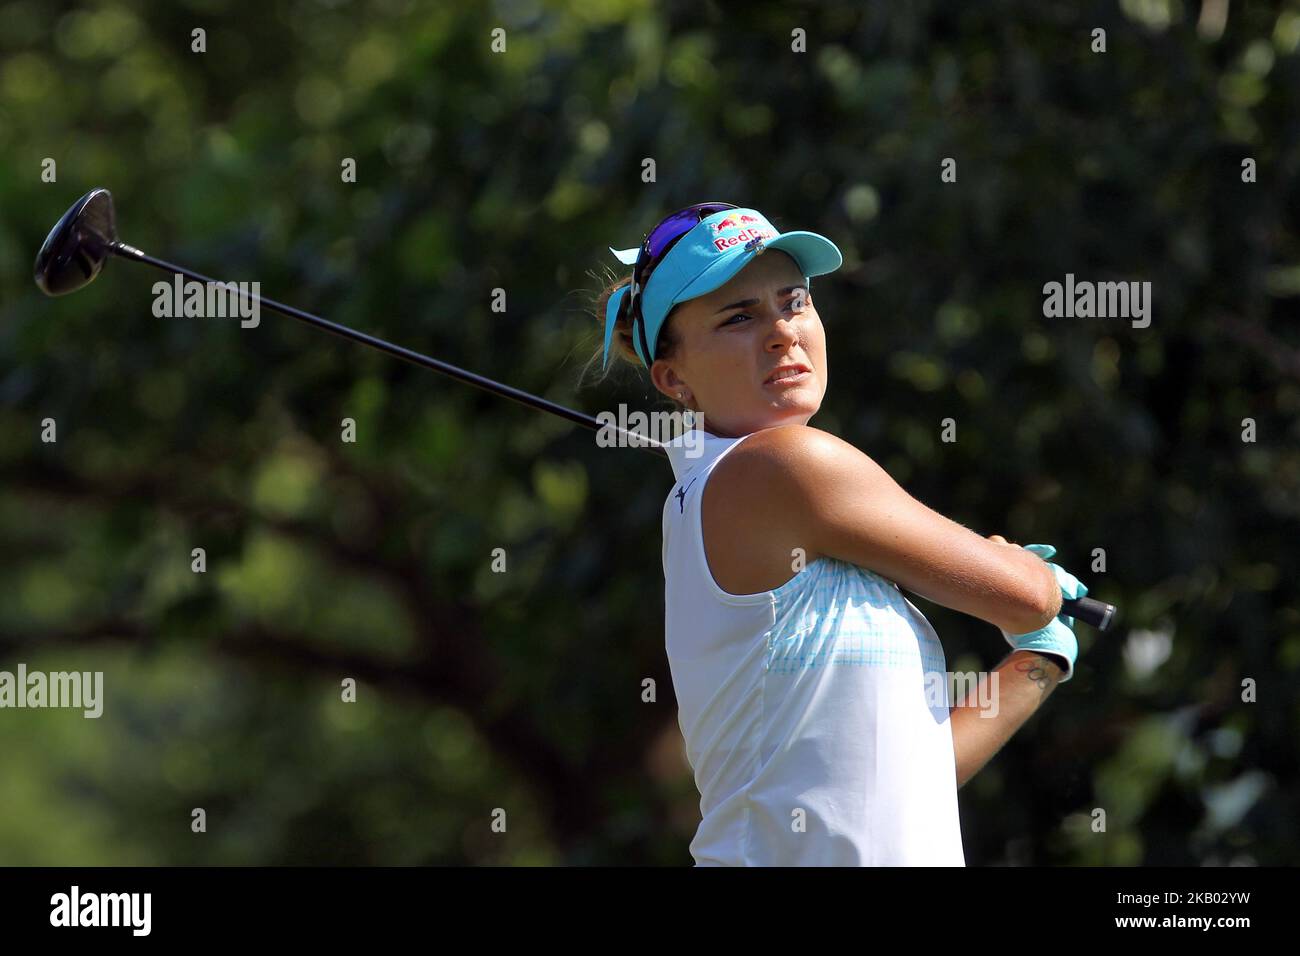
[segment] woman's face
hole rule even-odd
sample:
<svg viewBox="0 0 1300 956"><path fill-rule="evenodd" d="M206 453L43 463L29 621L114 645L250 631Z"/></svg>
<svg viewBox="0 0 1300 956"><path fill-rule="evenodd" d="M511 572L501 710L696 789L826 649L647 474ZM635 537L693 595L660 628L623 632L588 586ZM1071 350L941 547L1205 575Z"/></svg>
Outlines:
<svg viewBox="0 0 1300 956"><path fill-rule="evenodd" d="M828 374L824 330L801 271L792 258L777 249L757 256L718 290L680 305L670 321L678 346L672 358L655 360L650 374L658 390L673 399L683 392L686 406L703 413L703 428L722 437L737 437L784 424L806 424L819 408L827 386ZM782 382L771 378L778 366L802 365L808 371Z"/></svg>

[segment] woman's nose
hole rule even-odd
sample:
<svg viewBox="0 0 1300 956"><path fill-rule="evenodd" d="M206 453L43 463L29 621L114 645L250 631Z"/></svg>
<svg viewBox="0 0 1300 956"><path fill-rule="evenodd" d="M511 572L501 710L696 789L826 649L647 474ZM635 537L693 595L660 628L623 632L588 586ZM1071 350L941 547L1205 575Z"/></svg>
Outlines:
<svg viewBox="0 0 1300 956"><path fill-rule="evenodd" d="M796 324L792 318L780 316L774 324L771 335L772 343L774 345L796 341L798 337Z"/></svg>

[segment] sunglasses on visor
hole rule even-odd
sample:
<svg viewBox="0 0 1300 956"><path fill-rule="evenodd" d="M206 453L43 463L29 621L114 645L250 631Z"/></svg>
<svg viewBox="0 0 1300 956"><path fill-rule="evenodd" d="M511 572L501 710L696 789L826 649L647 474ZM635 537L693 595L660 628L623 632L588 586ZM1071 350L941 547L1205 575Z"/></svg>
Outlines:
<svg viewBox="0 0 1300 956"><path fill-rule="evenodd" d="M625 306L630 311L632 327L639 338L642 353L648 363L651 359L651 353L645 331L645 322L641 307L641 293L654 270L674 244L705 218L719 211L741 208L733 204L720 202L698 203L678 211L665 218L646 235L634 267L632 283Z"/></svg>

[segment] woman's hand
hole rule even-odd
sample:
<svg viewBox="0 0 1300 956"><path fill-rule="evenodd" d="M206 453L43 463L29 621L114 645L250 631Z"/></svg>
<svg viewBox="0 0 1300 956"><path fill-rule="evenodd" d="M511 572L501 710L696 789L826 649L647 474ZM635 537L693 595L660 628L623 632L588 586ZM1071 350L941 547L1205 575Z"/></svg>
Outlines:
<svg viewBox="0 0 1300 956"><path fill-rule="evenodd" d="M1013 649L1034 651L1052 655L1064 662L1063 675L1057 683L1064 683L1072 677L1078 650L1077 640L1072 630L1073 618L1059 614L1045 627L1025 634L1013 635L1003 630L1004 636ZM1077 598L1086 595L1088 589L1071 574L1059 566L1049 562L1048 567L1053 571L1064 598ZM1055 555L1056 549L1050 545L1031 544L1024 548L1045 560ZM1001 544L1007 545L1006 539L998 535L991 535L988 540Z"/></svg>

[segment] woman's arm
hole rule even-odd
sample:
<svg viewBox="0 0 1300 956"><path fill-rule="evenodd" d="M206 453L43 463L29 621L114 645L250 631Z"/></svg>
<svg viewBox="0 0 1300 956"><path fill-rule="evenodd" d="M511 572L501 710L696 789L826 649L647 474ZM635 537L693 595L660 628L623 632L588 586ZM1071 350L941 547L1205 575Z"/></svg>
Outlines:
<svg viewBox="0 0 1300 956"><path fill-rule="evenodd" d="M985 765L1036 711L1053 691L1062 671L1051 658L1029 651L1014 651L996 668L997 682L993 706L982 708L977 689L967 699L949 710L956 764L957 787L961 787Z"/></svg>
<svg viewBox="0 0 1300 956"><path fill-rule="evenodd" d="M754 433L730 456L742 459L726 474L740 497L764 502L761 521L782 539L796 541L804 548L808 562L825 555L864 567L935 603L975 616L1013 635L1041 629L1059 613L1062 593L1049 566L1036 555L1017 546L988 540L930 509L906 493L882 468L855 447L821 430L791 424Z"/></svg>

